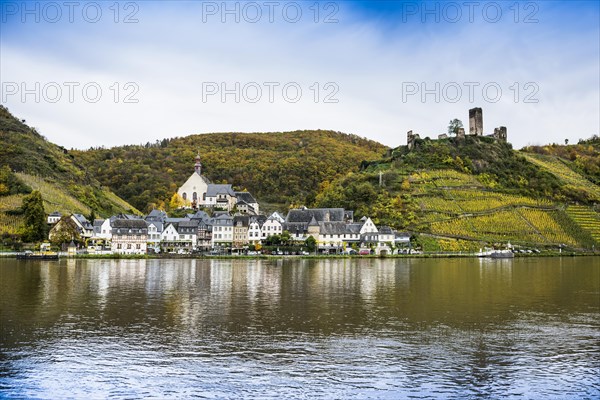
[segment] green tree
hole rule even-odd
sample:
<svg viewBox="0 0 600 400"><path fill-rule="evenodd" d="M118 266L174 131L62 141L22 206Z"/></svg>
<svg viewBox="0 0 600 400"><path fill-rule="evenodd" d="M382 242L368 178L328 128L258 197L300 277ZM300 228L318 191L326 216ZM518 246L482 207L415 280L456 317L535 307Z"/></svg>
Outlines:
<svg viewBox="0 0 600 400"><path fill-rule="evenodd" d="M265 243L272 246L281 244L282 240L280 235L274 234L276 235L272 235L268 236L265 240Z"/></svg>
<svg viewBox="0 0 600 400"><path fill-rule="evenodd" d="M27 242L31 242L45 240L47 233L47 228L46 215L41 194L39 191L33 191L31 194L23 198L21 209L25 218L25 226L23 234L23 240Z"/></svg>
<svg viewBox="0 0 600 400"><path fill-rule="evenodd" d="M290 243L291 237L290 232L286 230L284 230L280 236L280 237L282 244L287 245Z"/></svg>
<svg viewBox="0 0 600 400"><path fill-rule="evenodd" d="M448 129L448 134L452 135L456 135L458 132L459 128L463 128L463 125L461 120L455 118L449 122Z"/></svg>
<svg viewBox="0 0 600 400"><path fill-rule="evenodd" d="M316 240L313 236L309 236L305 241L305 244L307 248L308 252L313 252L316 248L317 241Z"/></svg>

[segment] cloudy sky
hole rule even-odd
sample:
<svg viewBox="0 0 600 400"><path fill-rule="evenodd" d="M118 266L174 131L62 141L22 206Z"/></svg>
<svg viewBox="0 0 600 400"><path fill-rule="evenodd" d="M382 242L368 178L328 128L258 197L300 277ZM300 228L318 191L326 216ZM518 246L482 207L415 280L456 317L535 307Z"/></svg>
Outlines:
<svg viewBox="0 0 600 400"><path fill-rule="evenodd" d="M266 132L305 129L328 129L361 135L393 147L405 143L408 129L433 138L445 131L449 120L457 117L468 125L468 108L483 107L485 133L504 124L514 146L578 140L600 132L600 7L596 1L454 2L332 1L312 2L262 1L254 2L148 1L116 2L5 2L0 2L0 102L52 141L71 149L153 142L161 138L211 132Z"/></svg>

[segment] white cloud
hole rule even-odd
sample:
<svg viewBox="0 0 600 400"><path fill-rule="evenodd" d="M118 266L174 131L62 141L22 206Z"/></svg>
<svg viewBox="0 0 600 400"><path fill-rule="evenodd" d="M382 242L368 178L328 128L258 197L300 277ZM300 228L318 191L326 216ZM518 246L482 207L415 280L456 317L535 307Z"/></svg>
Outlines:
<svg viewBox="0 0 600 400"><path fill-rule="evenodd" d="M280 20L275 23L203 23L199 7L187 4L184 14L181 7L166 8L144 2L140 8L138 24L73 25L56 27L36 26L37 30L47 30L40 46L20 47L19 35L10 35L2 41L0 67L2 82L42 82L97 82L103 89L102 99L96 105L85 101L80 93L73 103L63 100L56 103L23 101L17 96L10 96L6 104L13 113L37 127L51 140L66 147L112 146L204 132L239 131L278 131L302 129L330 129L354 133L394 146L405 143L405 131L412 130L434 137L443 132L449 119L459 117L466 125L468 109L477 105L484 108L484 129L490 133L498 125L508 126L509 139L518 147L531 143L562 142L566 137L572 142L599 132L598 28L567 34L557 31L554 20L528 26L516 24L414 24L385 29L372 20L360 19L348 9L340 9L339 24L316 24L307 20L293 25ZM236 104L230 94L223 104L217 95L202 103L203 82L226 82L230 89L236 83L259 82L263 91L262 100L255 104L243 100ZM460 102L452 103L442 99L437 104L430 94L423 103L418 95L402 102L402 89L405 82L426 83L430 89L438 81L441 87L450 82L458 82L464 89ZM503 90L500 102L492 103L483 101L479 85L475 102L470 103L463 82L497 82ZM280 87L289 82L297 82L302 89L302 98L297 104L285 101ZM322 103L326 82L334 82L339 88L337 105ZM137 105L123 103L125 82L134 82L139 88ZM534 82L539 86L538 104L523 103L526 82ZM262 82L278 82L273 103L267 101L267 88ZM510 86L519 82L520 101L515 104ZM120 100L115 104L110 86L119 82ZM319 86L321 98L317 104L313 101L315 81Z"/></svg>

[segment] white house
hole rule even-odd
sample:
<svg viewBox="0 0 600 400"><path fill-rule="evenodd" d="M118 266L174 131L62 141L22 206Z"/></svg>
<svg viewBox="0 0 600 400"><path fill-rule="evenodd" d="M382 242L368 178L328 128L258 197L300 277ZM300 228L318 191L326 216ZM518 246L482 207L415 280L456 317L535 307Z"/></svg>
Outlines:
<svg viewBox="0 0 600 400"><path fill-rule="evenodd" d="M209 184L207 187L206 197L206 201L204 204L209 207L213 207L220 208L227 211L231 211L237 202L237 198L235 192L230 184Z"/></svg>
<svg viewBox="0 0 600 400"><path fill-rule="evenodd" d="M57 211L50 213L47 218L47 223L51 225L56 223L61 219L62 215L60 212L55 212Z"/></svg>
<svg viewBox="0 0 600 400"><path fill-rule="evenodd" d="M248 230L248 243L253 244L261 244L261 229L263 221L262 219L255 217L251 217L249 221Z"/></svg>
<svg viewBox="0 0 600 400"><path fill-rule="evenodd" d="M364 216L360 219L360 223L362 223L361 229L360 230L360 234L371 233L377 233L378 231L377 227L376 226L369 217Z"/></svg>
<svg viewBox="0 0 600 400"><path fill-rule="evenodd" d="M162 231L164 226L162 222L156 221L150 221L146 221L148 228L148 245L152 247L156 248L160 246L161 238Z"/></svg>
<svg viewBox="0 0 600 400"><path fill-rule="evenodd" d="M283 226L281 222L276 217L270 216L264 223L261 228L261 239L264 240L269 236L276 235L281 235L283 231Z"/></svg>
<svg viewBox="0 0 600 400"><path fill-rule="evenodd" d="M116 219L116 217L112 217L104 220L100 226L99 226L98 230L94 232L94 237L107 240L111 240L112 236L112 225L111 227L112 222Z"/></svg>
<svg viewBox="0 0 600 400"><path fill-rule="evenodd" d="M79 231L82 238L91 238L93 235L93 226L83 215L79 214L72 214L70 218L76 225Z"/></svg>
<svg viewBox="0 0 600 400"><path fill-rule="evenodd" d="M213 218L212 237L212 247L231 247L233 240L233 218L226 213L223 213Z"/></svg>

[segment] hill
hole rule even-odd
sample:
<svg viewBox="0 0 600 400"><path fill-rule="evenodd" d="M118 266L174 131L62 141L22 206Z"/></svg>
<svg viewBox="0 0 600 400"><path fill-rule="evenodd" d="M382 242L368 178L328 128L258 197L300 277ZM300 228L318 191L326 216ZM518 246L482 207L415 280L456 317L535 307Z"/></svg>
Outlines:
<svg viewBox="0 0 600 400"><path fill-rule="evenodd" d="M361 171L324 184L316 198L316 206L340 206L356 210L355 215L371 215L376 223L421 233L420 239L426 250L474 250L486 243L510 243L526 246L553 246L564 245L574 248L598 248L600 244L600 216L597 205L600 201L600 187L556 157L513 150L509 143L496 142L492 138L467 137L463 139L452 138L434 141L427 139L417 141L415 149L411 151L405 146L394 149L383 159L363 163Z"/></svg>
<svg viewBox="0 0 600 400"><path fill-rule="evenodd" d="M135 208L104 187L81 165L77 163L72 155L65 149L49 142L34 129L27 126L24 120L18 120L4 107L0 105L0 179L0 233L16 233L22 222L20 217L16 211L20 206L23 197L33 190L41 190L46 212L59 211L64 213L73 212L88 214L93 210L98 216L107 216L121 212L138 212Z"/></svg>
<svg viewBox="0 0 600 400"><path fill-rule="evenodd" d="M139 145L71 152L79 164L88 166L90 172L118 195L143 211L164 205L193 171L194 159L197 153L201 155L204 175L216 183L228 182L240 189L246 189L254 195L265 209L283 208L290 204L304 204L313 202L319 185L326 180L332 180L353 170L357 171L361 161L382 157L387 148L379 143L351 135L330 131L317 130L269 133L222 133L200 134Z"/></svg>

